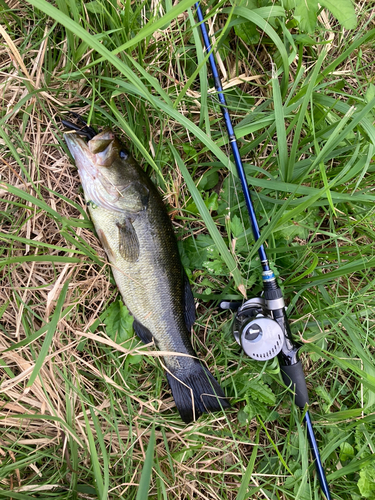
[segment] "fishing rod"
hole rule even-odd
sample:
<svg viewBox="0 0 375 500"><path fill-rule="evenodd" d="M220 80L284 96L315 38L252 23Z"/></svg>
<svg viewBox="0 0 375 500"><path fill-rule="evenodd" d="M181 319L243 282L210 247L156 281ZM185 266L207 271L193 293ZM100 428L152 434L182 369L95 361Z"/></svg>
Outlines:
<svg viewBox="0 0 375 500"><path fill-rule="evenodd" d="M255 360L266 361L278 356L282 377L285 384L293 392L296 405L302 410L309 404L309 400L305 377L298 353L300 346L294 342L285 309L285 305L282 292L270 267L263 244L260 244L258 251L263 271L262 276L264 292L262 297L256 297L246 301L241 305L237 302L221 302L221 308L236 310L233 332L236 339L248 356ZM195 5L197 15L206 52L209 54L209 61L232 152L248 211L255 241L260 240L260 232L237 142L224 94L215 59L199 1ZM313 428L309 411L307 409L303 417L321 488L327 500L331 500L330 493Z"/></svg>

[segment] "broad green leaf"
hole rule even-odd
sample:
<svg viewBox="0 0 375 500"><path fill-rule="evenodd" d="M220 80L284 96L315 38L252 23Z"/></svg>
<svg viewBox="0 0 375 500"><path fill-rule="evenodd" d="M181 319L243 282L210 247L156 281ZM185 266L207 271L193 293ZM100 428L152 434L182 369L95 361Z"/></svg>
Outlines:
<svg viewBox="0 0 375 500"><path fill-rule="evenodd" d="M104 322L106 326L106 332L108 336L118 344L122 344L126 341L125 347L131 349L138 343L138 339L135 335L133 328L133 323L134 319L130 314L127 308L121 300L117 300L110 305L102 316L104 316ZM139 355L129 355L128 359L131 364L139 363L143 357Z"/></svg>
<svg viewBox="0 0 375 500"><path fill-rule="evenodd" d="M355 451L352 445L351 446L348 442L344 442L340 444L340 459L341 461L345 461L349 459L354 457Z"/></svg>
<svg viewBox="0 0 375 500"><path fill-rule="evenodd" d="M232 218L231 216L230 225L230 229L234 237L238 238L239 236L243 234L244 230L243 224L240 218L236 215L235 214Z"/></svg>
<svg viewBox="0 0 375 500"><path fill-rule="evenodd" d="M358 488L362 496L367 499L371 500L375 500L375 467L372 465L368 465L361 470L359 474L360 478L358 482Z"/></svg>
<svg viewBox="0 0 375 500"><path fill-rule="evenodd" d="M317 45L317 41L312 38L306 34L299 34L301 35L297 35L293 36L294 39L296 43L306 46L312 46Z"/></svg>
<svg viewBox="0 0 375 500"><path fill-rule="evenodd" d="M255 24L249 21L234 25L234 30L237 36L243 40L246 44L251 45L258 43L260 36ZM239 0L235 5L240 6L254 10L257 8L257 2L254 0Z"/></svg>
<svg viewBox="0 0 375 500"><path fill-rule="evenodd" d="M276 397L270 387L260 381L253 381L250 385L248 390L248 394L249 398L261 402L265 403L269 405L274 405L276 401Z"/></svg>
<svg viewBox="0 0 375 500"><path fill-rule="evenodd" d="M182 463L186 462L190 459L195 455L196 451L193 449L186 448L181 451L172 454L172 456L175 462L178 463Z"/></svg>
<svg viewBox="0 0 375 500"><path fill-rule="evenodd" d="M85 4L86 9L90 12L94 14L103 14L105 10L105 9L102 3L97 0L95 0Z"/></svg>
<svg viewBox="0 0 375 500"><path fill-rule="evenodd" d="M296 0L283 0L282 3L283 7L287 10L291 10L295 8L296 6Z"/></svg>
<svg viewBox="0 0 375 500"><path fill-rule="evenodd" d="M120 299L111 304L105 312L104 322L106 326L106 332L109 337L113 340L119 344L133 337L134 336L133 327L133 318L130 314L127 308Z"/></svg>
<svg viewBox="0 0 375 500"><path fill-rule="evenodd" d="M267 405L261 402L255 400L251 400L244 408L244 412L246 413L248 421L250 421L254 418L258 416L259 416L264 420L266 420L269 413L269 409Z"/></svg>
<svg viewBox="0 0 375 500"><path fill-rule="evenodd" d="M221 260L215 260L211 261L207 261L203 262L203 267L206 268L209 273L209 274L216 275L224 275L224 277L227 273L227 269L223 261Z"/></svg>
<svg viewBox="0 0 375 500"><path fill-rule="evenodd" d="M307 32L313 32L315 28L317 17L318 4L317 0L296 0L296 6L294 16L299 23L301 30Z"/></svg>
<svg viewBox="0 0 375 500"><path fill-rule="evenodd" d="M248 426L251 420L250 416L248 412L241 408L238 412L237 414L237 418L240 425L243 426Z"/></svg>
<svg viewBox="0 0 375 500"><path fill-rule="evenodd" d="M334 1L330 0L319 0L320 5L328 9L339 22L345 29L354 29L357 24L356 16L352 0L338 0Z"/></svg>
<svg viewBox="0 0 375 500"><path fill-rule="evenodd" d="M208 191L212 189L216 186L219 181L219 176L217 171L215 170L211 170L207 172L205 172L205 173L200 180L198 186L199 189ZM186 153L185 147L184 149L185 153Z"/></svg>
<svg viewBox="0 0 375 500"><path fill-rule="evenodd" d="M373 99L375 98L375 85L371 83L368 86L368 87L365 94L366 101L369 102Z"/></svg>
<svg viewBox="0 0 375 500"><path fill-rule="evenodd" d="M247 23L242 23L234 26L235 34L240 38L248 45L253 45L259 42L260 36L255 24L250 22L245 22Z"/></svg>
<svg viewBox="0 0 375 500"><path fill-rule="evenodd" d="M210 212L215 211L217 210L218 206L218 195L216 192L212 192L210 195L205 197L204 202L207 208Z"/></svg>
<svg viewBox="0 0 375 500"><path fill-rule="evenodd" d="M196 237L190 237L182 241L179 241L179 245L180 251L184 266L185 266L193 270L196 269L203 269L203 264L208 258L208 253L207 249L215 244L213 240L209 235L200 234Z"/></svg>

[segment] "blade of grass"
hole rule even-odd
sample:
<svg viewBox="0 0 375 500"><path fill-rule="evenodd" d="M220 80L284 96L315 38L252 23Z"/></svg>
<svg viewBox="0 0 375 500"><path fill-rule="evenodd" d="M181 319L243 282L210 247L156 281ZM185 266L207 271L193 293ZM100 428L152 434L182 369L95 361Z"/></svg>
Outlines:
<svg viewBox="0 0 375 500"><path fill-rule="evenodd" d="M282 180L288 182L290 179L287 168L288 162L288 156L286 132L284 112L282 101L280 86L274 66L272 64L272 83L274 106L278 149L278 160L280 173Z"/></svg>
<svg viewBox="0 0 375 500"><path fill-rule="evenodd" d="M210 127L208 111L207 106L208 86L207 67L201 40L199 32L198 27L195 22L193 14L191 9L188 9L188 13L190 22L193 27L197 28L192 30L196 51L198 63L199 77L201 99L200 101L201 107L200 114L201 112L200 121L200 128L204 122L205 126L205 130L208 137L210 137Z"/></svg>
<svg viewBox="0 0 375 500"><path fill-rule="evenodd" d="M28 3L39 9L52 18L57 21L84 41L93 49L103 56L105 60L112 64L117 69L135 86L148 101L153 102L153 97L147 88L134 72L112 52L107 49L97 38L92 35L84 28L58 9L44 0L27 0ZM182 0L182 3L187 3L190 7L193 2L190 0Z"/></svg>
<svg viewBox="0 0 375 500"><path fill-rule="evenodd" d="M23 414L13 414L4 416L0 416L0 421L10 419L17 421L18 420L22 421L23 420L29 420L31 424L32 420L42 421L50 421L58 423L68 433L75 439L81 448L84 447L83 443L79 436L72 430L62 418L51 415L45 414L31 414L25 413Z"/></svg>
<svg viewBox="0 0 375 500"><path fill-rule="evenodd" d="M16 196L37 206L48 213L57 220L61 221L62 218L60 214L54 210L44 201L16 187L10 185L6 183L2 183L2 187L15 196Z"/></svg>
<svg viewBox="0 0 375 500"><path fill-rule="evenodd" d="M266 434L268 439L271 443L273 448L278 456L280 461L285 468L288 472L289 474L293 475L293 474L286 463L284 459L281 455L279 450L277 446L271 437L268 431L261 418L258 415L258 421L261 425Z"/></svg>
<svg viewBox="0 0 375 500"><path fill-rule="evenodd" d="M96 432L96 436L99 444L101 454L100 455L102 462L102 466L104 481L101 478L100 484L102 491L100 496L101 500L107 500L108 496L109 480L109 462L105 444L100 423L98 418L93 408L90 405L90 413L94 427ZM100 472L100 479L102 476Z"/></svg>
<svg viewBox="0 0 375 500"><path fill-rule="evenodd" d="M247 492L254 468L258 450L259 437L260 431L260 427L258 427L255 438L255 443L248 465L247 465L245 473L242 478L240 487L237 495L236 500L245 500L247 497Z"/></svg>
<svg viewBox="0 0 375 500"><path fill-rule="evenodd" d="M325 58L327 53L325 48L323 49L317 61L306 90L306 92L303 98L302 104L298 114L298 121L294 132L292 145L289 158L288 171L287 180L290 181L293 177L294 165L296 161L297 157L297 148L300 140L303 122L304 122L306 112L319 75L320 69Z"/></svg>
<svg viewBox="0 0 375 500"><path fill-rule="evenodd" d="M353 119L350 124L350 129L344 131L343 136L349 134L350 131L360 123L360 127L361 126L368 136L371 142L375 145L375 129L372 123L366 116L373 108L375 99L372 99L358 114L356 113L353 117ZM352 106L346 103L327 95L314 91L313 96L314 101L327 107L332 108L346 115L347 115L350 110Z"/></svg>
<svg viewBox="0 0 375 500"><path fill-rule="evenodd" d="M151 481L153 464L156 439L155 438L155 429L153 425L151 432L150 438L146 453L146 456L142 470L140 481L137 493L136 500L144 500L148 498L148 493Z"/></svg>
<svg viewBox="0 0 375 500"><path fill-rule="evenodd" d="M0 270L4 266L12 263L33 262L33 261L38 262L50 262L73 263L77 263L81 262L81 259L74 257L69 257L54 255L50 256L50 255L28 255L24 256L19 256L2 259L0 259ZM67 248L66 251L70 251Z"/></svg>
<svg viewBox="0 0 375 500"><path fill-rule="evenodd" d="M240 292L245 295L245 289L244 282L235 261L214 222L211 215L204 202L201 195L194 182L183 161L175 148L170 143L170 146L176 162L183 176L192 197L204 222L220 253L229 270L230 273L233 277L236 285Z"/></svg>
<svg viewBox="0 0 375 500"><path fill-rule="evenodd" d="M62 313L62 309L65 299L66 294L68 289L69 281L66 281L62 289L57 302L51 321L48 326L47 332L39 354L29 380L26 387L31 387L34 383L44 362L50 346Z"/></svg>
<svg viewBox="0 0 375 500"><path fill-rule="evenodd" d="M128 41L111 52L111 54L116 55L132 47L136 44L150 36L160 29L165 29L167 24L176 19L180 14L184 12L190 8L195 4L195 0L182 0L174 6L165 14L157 20L150 20L144 27L140 29L138 33ZM94 63L96 64L105 60L106 60L105 55L102 60L100 59ZM84 68L87 69L91 66L89 65Z"/></svg>
<svg viewBox="0 0 375 500"><path fill-rule="evenodd" d="M223 9L224 14L225 13L236 15L244 18L255 24L263 31L268 35L275 44L279 51L281 56L283 67L283 74L281 88L283 97L287 91L287 85L289 74L289 66L288 55L284 44L276 32L268 22L255 11L245 7L236 7L229 9L230 8Z"/></svg>
<svg viewBox="0 0 375 500"><path fill-rule="evenodd" d="M93 469L93 472L95 480L95 488L97 492L99 500L107 500L108 496L104 496L104 485L100 467L99 457L98 455L94 438L87 415L87 414L82 401L82 412L84 417L86 430L87 438L89 444L90 458Z"/></svg>
<svg viewBox="0 0 375 500"><path fill-rule="evenodd" d="M130 139L131 139L147 160L150 165L154 168L160 179L163 187L165 188L165 181L162 173L149 153L143 145L139 138L135 135L133 131L129 126L125 119L119 111L116 106L114 101L112 100L109 105L113 113L117 119L119 123Z"/></svg>
<svg viewBox="0 0 375 500"><path fill-rule="evenodd" d="M7 241L17 241L23 244L37 247L48 248L61 252L66 252L68 251L73 253L85 255L86 254L84 251L72 248L67 249L66 247L61 247L43 242L44 241L39 241L25 238L3 233L0 236L0 240Z"/></svg>
<svg viewBox="0 0 375 500"><path fill-rule="evenodd" d="M228 157L208 135L189 119L175 109L156 97L154 97L154 103L157 108L168 115L179 123L183 128L188 130L206 146L208 150L212 152L222 163L225 168L228 168L233 175L237 176L236 168L233 163ZM117 79L116 82L118 86L124 88L127 92L131 90L130 86L124 82Z"/></svg>

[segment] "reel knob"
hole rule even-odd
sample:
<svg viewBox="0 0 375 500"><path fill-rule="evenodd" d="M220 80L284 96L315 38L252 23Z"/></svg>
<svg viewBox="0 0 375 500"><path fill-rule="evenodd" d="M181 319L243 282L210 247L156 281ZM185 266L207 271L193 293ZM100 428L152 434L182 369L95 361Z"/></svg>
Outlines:
<svg viewBox="0 0 375 500"><path fill-rule="evenodd" d="M264 361L272 359L278 355L282 348L284 341L284 337L283 330L275 320L270 316L270 312L266 309L264 300L261 298L254 298L244 303L238 310L234 323L234 328L233 332L236 339L248 356L255 360Z"/></svg>
<svg viewBox="0 0 375 500"><path fill-rule="evenodd" d="M278 355L281 350L284 341L282 329L273 319L266 317L257 317L244 325L240 339L241 339L241 346L246 354L253 359L263 361L272 359Z"/></svg>

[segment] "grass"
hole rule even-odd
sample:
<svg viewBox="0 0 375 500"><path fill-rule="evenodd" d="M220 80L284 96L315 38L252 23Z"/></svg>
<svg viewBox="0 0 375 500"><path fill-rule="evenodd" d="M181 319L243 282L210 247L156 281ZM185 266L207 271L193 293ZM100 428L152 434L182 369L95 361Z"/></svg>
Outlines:
<svg viewBox="0 0 375 500"><path fill-rule="evenodd" d="M345 31L327 11L321 11L314 34L300 35L292 12L266 2L257 11L223 2L208 4L209 22L215 34L215 50L261 228L262 240L254 243L213 88L198 30L194 26L193 3L108 1L78 2L0 2L0 84L2 100L0 119L0 263L2 287L0 293L0 445L0 498L29 499L144 499L186 499L243 500L247 498L302 500L321 498L302 423L302 414L292 405L280 378L277 359L262 365L242 355L231 333L231 317L217 308L219 299L236 299L261 293L257 247L266 241L268 255L284 289L293 333L300 340L314 426L334 499L374 499L374 410L375 406L374 323L375 149L373 63L374 55L373 2L355 5L359 24L354 31ZM224 414L206 415L190 426L184 425L177 414L157 353L135 342L104 255L86 212L77 172L69 159L59 120L71 110L78 111L96 127L109 125L124 134L134 157L146 168L165 196L179 241L182 259L194 288L198 316L192 337L193 346L232 399L233 407Z"/></svg>

